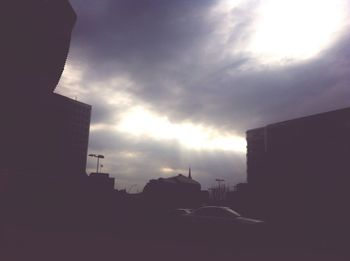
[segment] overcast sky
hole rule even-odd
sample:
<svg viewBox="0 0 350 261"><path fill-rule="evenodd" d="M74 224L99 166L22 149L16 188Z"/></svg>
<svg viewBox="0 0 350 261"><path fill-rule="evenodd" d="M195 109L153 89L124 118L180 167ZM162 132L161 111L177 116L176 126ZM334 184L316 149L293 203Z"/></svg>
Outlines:
<svg viewBox="0 0 350 261"><path fill-rule="evenodd" d="M263 1L222 0L70 0L79 18L74 30L68 62L57 90L61 94L92 105L92 119L90 131L89 153L105 154L102 171L110 173L116 180L116 188L134 192L141 191L149 179L187 173L191 164L193 177L201 183L204 190L214 184L216 178L225 179L229 187L246 180L246 156L245 131L279 121L350 106L350 6L347 0L269 0ZM96 161L88 158L88 172L94 171Z"/></svg>

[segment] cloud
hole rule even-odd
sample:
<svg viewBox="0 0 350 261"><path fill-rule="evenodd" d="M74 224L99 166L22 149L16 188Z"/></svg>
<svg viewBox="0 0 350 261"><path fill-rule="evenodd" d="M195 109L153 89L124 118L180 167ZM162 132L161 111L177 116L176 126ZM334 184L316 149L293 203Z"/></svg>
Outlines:
<svg viewBox="0 0 350 261"><path fill-rule="evenodd" d="M237 182L245 181L245 167L243 163L245 160L245 154L220 151L194 151L185 149L178 142L169 140L160 142L152 140L127 138L120 134L114 132L104 130L99 133L92 132L90 150L102 153L106 157L102 162L104 169L117 179L118 188L127 188L136 183L141 190L150 178L167 177L181 173L185 175L188 173L188 168L191 164L193 177L201 183L205 189L212 184L216 178L224 178L228 184L233 185ZM88 159L88 169L95 172L96 164L95 159ZM163 168L168 168L174 170L169 172L162 171Z"/></svg>
<svg viewBox="0 0 350 261"><path fill-rule="evenodd" d="M226 178L232 184L245 180L245 154L241 153L213 150L197 151L182 145L177 139L157 139L144 135L133 137L116 129L126 114L136 108L141 108L157 117L166 118L171 127L187 123L213 129L220 135L233 135L244 138L246 130L279 121L349 106L350 91L349 87L350 69L349 26L344 24L329 42L311 56L304 59L282 58L273 63L261 62L261 58L247 48L258 28L258 14L264 6L262 1L221 1L149 0L141 1L115 0L70 0L78 15L78 22L73 34L69 60L57 91L66 95L91 104L93 109L89 151L107 154L104 169L114 175L123 187L135 184L141 189L150 178L172 173L160 171L164 168L185 171L189 164L193 165L198 180L207 187L218 177ZM93 170L95 163L89 159L88 169ZM306 12L311 21L313 17L313 12Z"/></svg>

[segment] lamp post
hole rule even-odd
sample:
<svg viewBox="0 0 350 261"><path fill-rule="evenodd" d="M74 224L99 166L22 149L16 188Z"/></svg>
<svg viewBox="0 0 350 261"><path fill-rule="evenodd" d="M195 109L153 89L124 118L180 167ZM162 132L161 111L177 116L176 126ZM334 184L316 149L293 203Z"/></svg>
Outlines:
<svg viewBox="0 0 350 261"><path fill-rule="evenodd" d="M98 173L99 165L99 160L104 158L104 155L98 154L89 154L88 156L97 158L97 164L96 173Z"/></svg>
<svg viewBox="0 0 350 261"><path fill-rule="evenodd" d="M219 200L223 200L225 196L224 197L225 192L225 188L226 187L222 188L221 183L226 181L223 179L216 179L214 180L218 182L218 194Z"/></svg>
<svg viewBox="0 0 350 261"><path fill-rule="evenodd" d="M221 185L220 187L222 181L223 182L226 180L222 179L216 179L214 180L218 182L218 186L220 189Z"/></svg>

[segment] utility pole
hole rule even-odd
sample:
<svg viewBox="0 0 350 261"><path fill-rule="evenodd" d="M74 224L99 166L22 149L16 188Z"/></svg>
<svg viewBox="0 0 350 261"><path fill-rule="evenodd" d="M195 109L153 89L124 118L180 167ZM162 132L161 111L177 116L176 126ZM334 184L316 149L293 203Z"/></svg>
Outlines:
<svg viewBox="0 0 350 261"><path fill-rule="evenodd" d="M99 160L104 158L104 155L98 154L89 154L88 156L97 158L97 162L96 173L98 173L99 167Z"/></svg>

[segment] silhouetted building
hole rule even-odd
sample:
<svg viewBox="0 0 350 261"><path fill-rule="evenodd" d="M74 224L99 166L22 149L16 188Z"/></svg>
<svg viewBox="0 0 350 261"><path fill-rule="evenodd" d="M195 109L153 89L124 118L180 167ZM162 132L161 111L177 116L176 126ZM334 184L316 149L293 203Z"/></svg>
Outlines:
<svg viewBox="0 0 350 261"><path fill-rule="evenodd" d="M91 173L89 176L89 180L90 188L95 191L98 192L110 192L114 191L114 187L115 179L110 177L108 173Z"/></svg>
<svg viewBox="0 0 350 261"><path fill-rule="evenodd" d="M280 220L286 220L303 223L331 224L336 216L338 224L350 218L350 210L348 206L350 175L350 166L349 162L350 152L350 108L347 108L301 118L268 125L264 127L247 131L247 170L249 187L253 191L259 211L271 219Z"/></svg>
<svg viewBox="0 0 350 261"><path fill-rule="evenodd" d="M1 16L2 39L0 45L3 68L0 79L1 90L0 117L2 124L0 131L0 178L7 176L43 176L61 174L59 175L85 174L91 106L53 93L64 68L68 53L72 29L76 20L76 15L68 1L64 0L41 1L37 0L20 0L18 1L5 1L0 4Z"/></svg>
<svg viewBox="0 0 350 261"><path fill-rule="evenodd" d="M190 206L199 204L202 197L201 191L201 187L200 183L192 179L189 173L189 177L180 174L173 177L165 178L153 179L148 182L144 188L143 193L146 197L155 203L158 204L169 207L179 207Z"/></svg>
<svg viewBox="0 0 350 261"><path fill-rule="evenodd" d="M89 138L89 134L91 111L91 106L87 104L56 94L53 94L51 99L55 117L51 117L50 127L57 137L53 139L54 155L55 158L51 165L58 169L57 170L63 174L70 174L74 173L79 174L85 174Z"/></svg>
<svg viewBox="0 0 350 261"><path fill-rule="evenodd" d="M30 222L30 215L36 221L45 222L49 220L55 220L62 224L66 221L80 220L91 212L88 204L88 178L85 172L89 130L91 106L53 93L64 69L69 49L71 33L76 20L76 14L67 0L13 0L0 2L1 31L0 54L2 67L0 81L0 118L1 122L0 135L0 191L2 212L9 214L9 219L20 219L25 222Z"/></svg>
<svg viewBox="0 0 350 261"><path fill-rule="evenodd" d="M8 172L21 175L49 175L51 174L70 175L75 172L76 175L85 173L90 124L91 106L68 98L57 94L46 95L46 101L38 101L35 108L23 108L24 112L15 119L17 128L13 129L7 136L2 137L8 145L7 149L2 153L6 154L1 158L4 162L1 166L0 172ZM0 131L2 135L4 132Z"/></svg>
<svg viewBox="0 0 350 261"><path fill-rule="evenodd" d="M252 193L251 186L250 186L246 183L237 183L239 184L235 185L234 190L227 193L227 197L226 201L227 205L231 207L240 213L244 215L258 218L260 213L256 211L256 207L253 202L256 202L256 198L254 198L254 194Z"/></svg>
<svg viewBox="0 0 350 261"><path fill-rule="evenodd" d="M71 34L72 29L76 21L76 15L68 1L69 0L52 0L48 1L38 0L17 0L15 1L1 1L0 7L1 17L1 41L0 46L2 69L0 83L2 92L1 97L13 96L11 98L20 99L19 95L24 96L27 100L31 98L37 99L38 96L50 93L54 90L59 80L62 73L69 49Z"/></svg>

